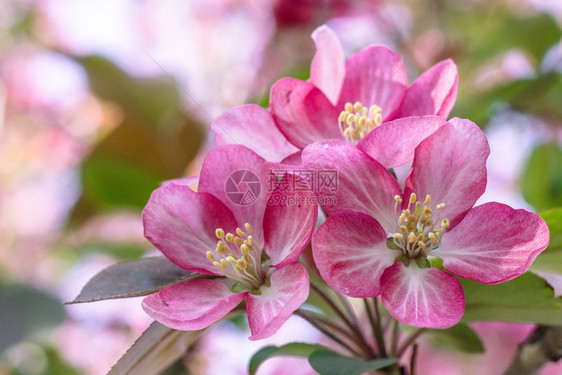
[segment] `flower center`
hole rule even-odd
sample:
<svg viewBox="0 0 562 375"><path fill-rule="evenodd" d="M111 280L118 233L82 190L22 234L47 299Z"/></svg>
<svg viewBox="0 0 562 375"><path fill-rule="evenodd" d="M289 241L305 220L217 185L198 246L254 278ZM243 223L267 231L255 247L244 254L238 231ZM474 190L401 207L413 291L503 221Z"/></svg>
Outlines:
<svg viewBox="0 0 562 375"><path fill-rule="evenodd" d="M249 223L244 223L245 231L239 228L236 229L236 235L231 233L227 233L221 228L217 228L215 233L218 240L215 251L207 251L206 256L209 261L226 276L239 282L249 290L256 290L263 284L266 278L266 273L263 271L261 261L261 250L254 244L252 236L252 228Z"/></svg>
<svg viewBox="0 0 562 375"><path fill-rule="evenodd" d="M412 193L409 199L409 203L406 209L402 210L398 218L396 232L390 235L389 240L391 239L395 246L402 251L404 257L412 259L424 258L432 250L439 247L443 233L450 227L450 221L446 218L441 218L442 210L445 206L443 202L435 206L438 213L434 218L433 211L429 206L432 197L428 194L423 202L417 201L416 193ZM395 209L402 204L402 198L397 195L394 198L396 202ZM439 224L439 228L435 227Z"/></svg>
<svg viewBox="0 0 562 375"><path fill-rule="evenodd" d="M346 139L350 144L355 145L364 137L377 126L382 123L382 110L378 105L373 105L369 108L363 106L359 101L354 104L349 102L345 104L345 108L339 115L338 119L340 130Z"/></svg>

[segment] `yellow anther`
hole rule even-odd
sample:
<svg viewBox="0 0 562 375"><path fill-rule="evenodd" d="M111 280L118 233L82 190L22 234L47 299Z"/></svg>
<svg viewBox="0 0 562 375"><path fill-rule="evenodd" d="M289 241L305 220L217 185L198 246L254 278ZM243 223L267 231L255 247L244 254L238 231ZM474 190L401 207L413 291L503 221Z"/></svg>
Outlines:
<svg viewBox="0 0 562 375"><path fill-rule="evenodd" d="M398 195L396 195L395 194L394 199L398 204L401 204L402 202L402 198Z"/></svg>
<svg viewBox="0 0 562 375"><path fill-rule="evenodd" d="M339 122L344 122L348 114L348 112L346 111L342 111L339 116L338 119Z"/></svg>
<svg viewBox="0 0 562 375"><path fill-rule="evenodd" d="M222 241L218 241L220 242L217 242L216 250L215 251L220 254L226 254L226 250L227 250L225 243Z"/></svg>
<svg viewBox="0 0 562 375"><path fill-rule="evenodd" d="M351 135L351 130L350 128L346 128L344 131L343 135L345 135L343 136L347 138L351 137L352 133Z"/></svg>
<svg viewBox="0 0 562 375"><path fill-rule="evenodd" d="M349 115L348 113L346 120L344 121L348 124L352 124L354 121L355 115L351 113Z"/></svg>
<svg viewBox="0 0 562 375"><path fill-rule="evenodd" d="M407 233L408 231L408 230L407 226L404 225L400 225L400 228L403 233Z"/></svg>
<svg viewBox="0 0 562 375"><path fill-rule="evenodd" d="M250 224L249 223L245 223L245 225L244 225L246 230L248 233L252 233L252 228Z"/></svg>
<svg viewBox="0 0 562 375"><path fill-rule="evenodd" d="M404 236L402 234L398 233L394 233L393 235L392 233L392 237L397 240L402 240Z"/></svg>
<svg viewBox="0 0 562 375"><path fill-rule="evenodd" d="M441 227L445 229L449 228L450 227L450 223L449 219L445 218L444 217L441 221Z"/></svg>
<svg viewBox="0 0 562 375"><path fill-rule="evenodd" d="M235 265L237 261L238 260L234 257L230 255L229 256L225 258L228 263Z"/></svg>
<svg viewBox="0 0 562 375"><path fill-rule="evenodd" d="M430 204L431 202L431 197L430 195L426 195L426 197L423 204L425 205L423 206L426 206Z"/></svg>
<svg viewBox="0 0 562 375"><path fill-rule="evenodd" d="M240 236L246 236L247 234L239 228L237 228L236 231L237 235Z"/></svg>
<svg viewBox="0 0 562 375"><path fill-rule="evenodd" d="M417 246L423 250L427 249L426 248L426 244L422 241L418 241L417 245L419 245Z"/></svg>
<svg viewBox="0 0 562 375"><path fill-rule="evenodd" d="M217 261L213 261L212 264L217 268L222 271L224 269L221 263Z"/></svg>
<svg viewBox="0 0 562 375"><path fill-rule="evenodd" d="M218 239L223 239L225 237L225 233L223 229L222 228L218 228L215 230L215 234Z"/></svg>
<svg viewBox="0 0 562 375"><path fill-rule="evenodd" d="M235 237L233 241L236 245L240 245L244 243L244 240L243 239L239 237Z"/></svg>
<svg viewBox="0 0 562 375"><path fill-rule="evenodd" d="M371 116L374 116L382 112L381 108L375 105L372 105L369 110L369 114L370 112Z"/></svg>
<svg viewBox="0 0 562 375"><path fill-rule="evenodd" d="M429 232L428 235L429 238L432 243L436 243L437 241L437 237L435 233L431 232Z"/></svg>
<svg viewBox="0 0 562 375"><path fill-rule="evenodd" d="M410 203L415 203L417 200L417 195L415 193L411 193L409 200Z"/></svg>
<svg viewBox="0 0 562 375"><path fill-rule="evenodd" d="M363 107L361 103L358 100L353 106L354 113L355 112L359 112L362 107Z"/></svg>
<svg viewBox="0 0 562 375"><path fill-rule="evenodd" d="M249 247L252 247L253 245L253 238L250 234L245 242Z"/></svg>
<svg viewBox="0 0 562 375"><path fill-rule="evenodd" d="M445 203L441 203L439 204L435 207L439 210L443 209L445 207Z"/></svg>
<svg viewBox="0 0 562 375"><path fill-rule="evenodd" d="M353 110L353 104L349 102L348 101L345 105L345 111L350 112L354 111Z"/></svg>
<svg viewBox="0 0 562 375"><path fill-rule="evenodd" d="M412 232L411 231L408 237L408 242L410 243L414 243L416 240L416 235Z"/></svg>
<svg viewBox="0 0 562 375"><path fill-rule="evenodd" d="M403 213L402 213L399 218L400 223L403 223L401 224L405 223L406 219L406 215Z"/></svg>
<svg viewBox="0 0 562 375"><path fill-rule="evenodd" d="M360 117L358 120L358 125L361 127L365 127L367 124L367 119L364 117Z"/></svg>
<svg viewBox="0 0 562 375"><path fill-rule="evenodd" d="M213 252L211 251L207 251L206 254L207 259L211 262L213 262L215 258Z"/></svg>
<svg viewBox="0 0 562 375"><path fill-rule="evenodd" d="M242 244L240 248L241 251L243 255L249 254L250 250L250 249L246 244Z"/></svg>
<svg viewBox="0 0 562 375"><path fill-rule="evenodd" d="M382 115L380 114L378 114L373 117L373 118L376 125L380 125L382 122Z"/></svg>
<svg viewBox="0 0 562 375"><path fill-rule="evenodd" d="M417 241L424 241L425 239L425 237L421 232L416 238Z"/></svg>
<svg viewBox="0 0 562 375"><path fill-rule="evenodd" d="M247 268L248 266L248 264L244 258L239 258L236 264L239 268L243 270Z"/></svg>
<svg viewBox="0 0 562 375"><path fill-rule="evenodd" d="M224 258L220 260L220 264L222 268L223 271L227 266L228 264L226 260L226 258L225 260Z"/></svg>
<svg viewBox="0 0 562 375"><path fill-rule="evenodd" d="M231 233L227 233L225 237L225 239L227 242L231 242L231 244L234 240L235 236Z"/></svg>

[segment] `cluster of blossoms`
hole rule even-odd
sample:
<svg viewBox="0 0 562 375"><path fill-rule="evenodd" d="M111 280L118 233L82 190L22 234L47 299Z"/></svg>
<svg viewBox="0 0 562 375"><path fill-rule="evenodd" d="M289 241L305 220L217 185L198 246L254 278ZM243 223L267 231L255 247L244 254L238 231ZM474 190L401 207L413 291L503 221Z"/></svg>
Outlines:
<svg viewBox="0 0 562 375"><path fill-rule="evenodd" d="M524 273L550 240L546 224L538 215L494 202L472 207L485 190L489 147L484 133L468 119L446 119L456 100L458 77L454 62L447 60L436 64L409 85L401 57L384 46L369 46L346 60L338 40L329 27L320 27L312 34L317 50L311 65L311 76L307 82L285 77L271 87L269 110L250 103L227 111L213 123L217 145L204 162L197 191L178 183L169 183L154 192L143 213L146 237L173 262L202 276L171 286L145 298L142 306L153 318L177 330L203 329L223 317L245 300L252 340L270 336L308 299L309 275L297 259L311 241L313 259L320 276L333 290L346 296L362 298L379 296L389 313L402 324L421 327L444 328L458 323L464 313L464 294L457 276L488 284L506 282ZM301 171L335 171L338 187L313 186ZM403 182L388 170L411 163L411 171ZM315 202L331 202L322 206L322 224L317 228L319 206ZM233 198L233 190L252 193L250 197ZM273 171L284 171L273 180L273 188L267 189ZM282 186L304 186L309 189L286 189ZM300 199L270 199L275 195Z"/></svg>

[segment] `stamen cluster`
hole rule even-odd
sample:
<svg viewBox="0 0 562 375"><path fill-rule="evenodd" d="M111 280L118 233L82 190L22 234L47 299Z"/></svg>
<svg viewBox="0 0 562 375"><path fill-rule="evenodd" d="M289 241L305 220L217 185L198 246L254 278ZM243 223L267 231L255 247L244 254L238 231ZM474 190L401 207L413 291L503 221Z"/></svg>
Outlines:
<svg viewBox="0 0 562 375"><path fill-rule="evenodd" d="M447 218L433 217L433 211L429 206L431 202L431 196L427 195L423 203L417 200L416 193L410 195L408 207L402 211L398 219L396 232L391 235L394 244L403 251L403 255L409 258L418 258L426 256L433 249L439 247L443 233L450 227L450 222ZM396 202L395 209L402 204L402 198L397 195L394 198ZM443 202L434 207L440 212L445 206ZM438 223L440 228L435 228Z"/></svg>
<svg viewBox="0 0 562 375"><path fill-rule="evenodd" d="M207 251L206 256L209 261L226 276L232 279L239 281L250 290L254 290L263 284L265 277L261 264L261 251L255 247L252 236L252 226L248 223L244 224L246 231L236 227L236 235L232 233L227 233L221 228L216 229L215 234L218 240L215 251Z"/></svg>
<svg viewBox="0 0 562 375"><path fill-rule="evenodd" d="M340 129L342 133L348 142L353 145L357 144L360 140L376 127L382 123L382 110L378 105L373 105L369 108L363 106L359 101L354 104L349 102L345 104L345 110L341 112L338 118Z"/></svg>

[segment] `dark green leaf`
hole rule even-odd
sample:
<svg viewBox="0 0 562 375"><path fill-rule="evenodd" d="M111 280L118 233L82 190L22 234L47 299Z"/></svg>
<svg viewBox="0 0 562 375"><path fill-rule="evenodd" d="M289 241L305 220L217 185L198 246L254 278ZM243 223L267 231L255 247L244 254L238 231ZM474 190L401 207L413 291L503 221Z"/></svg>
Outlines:
<svg viewBox="0 0 562 375"><path fill-rule="evenodd" d="M124 355L111 370L107 375L154 375L158 374L172 364L186 353L189 347L195 343L203 331L178 331L167 327L157 322L153 322L150 326Z"/></svg>
<svg viewBox="0 0 562 375"><path fill-rule="evenodd" d="M448 329L438 329L429 331L434 345L444 348L450 348L459 350L468 353L480 353L484 352L484 347L480 339L474 331L465 324L460 323Z"/></svg>
<svg viewBox="0 0 562 375"><path fill-rule="evenodd" d="M65 316L64 310L61 303L56 299L38 290L22 285L2 285L0 289L0 353L12 345L24 339L28 338L39 331L46 330L53 328L62 322Z"/></svg>
<svg viewBox="0 0 562 375"><path fill-rule="evenodd" d="M372 370L381 369L392 365L397 362L397 358L390 358L378 359L367 361L355 358L347 357L338 354L329 350L315 350L309 357L309 362L313 368L315 370L321 375L359 375Z"/></svg>
<svg viewBox="0 0 562 375"><path fill-rule="evenodd" d="M562 324L562 298L555 298L552 290L541 277L528 272L508 282L495 285L486 285L470 280L460 279L465 295L466 304L463 322L483 321L537 322L535 323L557 325Z"/></svg>
<svg viewBox="0 0 562 375"><path fill-rule="evenodd" d="M522 176L522 191L524 198L538 210L542 210L562 206L562 148L554 143L538 145L533 151Z"/></svg>
<svg viewBox="0 0 562 375"><path fill-rule="evenodd" d="M148 295L156 292L170 285L199 276L199 274L192 273L181 268L174 264L165 257L153 257L127 262L117 263L105 269L93 277L84 287L78 296L71 303L77 303L90 302L108 299L123 298Z"/></svg>
<svg viewBox="0 0 562 375"><path fill-rule="evenodd" d="M295 342L280 346L268 346L264 347L255 353L252 357L249 364L249 374L253 375L256 373L260 365L264 363L268 359L278 356L292 356L307 357L315 351L323 347L319 345Z"/></svg>

